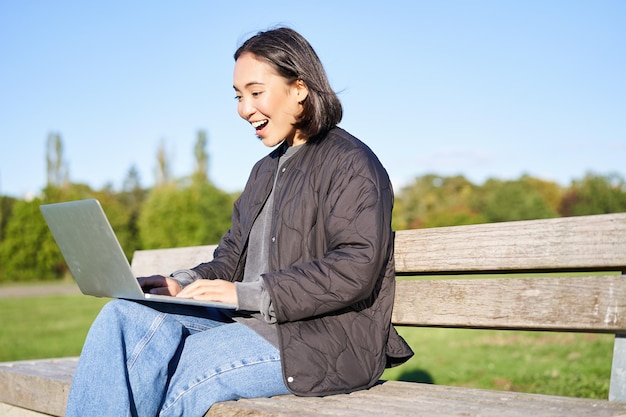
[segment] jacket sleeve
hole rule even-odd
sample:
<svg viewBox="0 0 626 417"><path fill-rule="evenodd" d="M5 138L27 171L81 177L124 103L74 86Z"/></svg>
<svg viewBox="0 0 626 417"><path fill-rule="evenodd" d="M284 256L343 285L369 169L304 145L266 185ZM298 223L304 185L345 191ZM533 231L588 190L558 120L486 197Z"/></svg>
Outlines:
<svg viewBox="0 0 626 417"><path fill-rule="evenodd" d="M349 308L359 310L371 305L388 263L392 257L393 237L391 227L391 214L393 206L393 192L386 171L372 153L360 148L340 157L341 161L332 164L332 172L326 172L332 178L319 203L322 225L316 224L313 229L323 227L316 233L324 239L321 255L302 263L296 263L285 269L263 275L265 286L270 294L277 321L281 323L300 320ZM305 235L302 239L314 245L319 243Z"/></svg>

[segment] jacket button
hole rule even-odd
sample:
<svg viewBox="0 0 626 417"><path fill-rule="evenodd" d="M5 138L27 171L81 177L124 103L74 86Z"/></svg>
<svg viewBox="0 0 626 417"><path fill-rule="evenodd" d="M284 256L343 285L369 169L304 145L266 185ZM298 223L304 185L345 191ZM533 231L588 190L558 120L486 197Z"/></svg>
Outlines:
<svg viewBox="0 0 626 417"><path fill-rule="evenodd" d="M276 241L276 237L275 236L271 238L271 241L274 242Z"/></svg>
<svg viewBox="0 0 626 417"><path fill-rule="evenodd" d="M287 380L287 382L292 383L294 380L294 378L292 377L288 377Z"/></svg>
<svg viewBox="0 0 626 417"><path fill-rule="evenodd" d="M283 174L286 170L286 169L284 166L281 171Z"/></svg>

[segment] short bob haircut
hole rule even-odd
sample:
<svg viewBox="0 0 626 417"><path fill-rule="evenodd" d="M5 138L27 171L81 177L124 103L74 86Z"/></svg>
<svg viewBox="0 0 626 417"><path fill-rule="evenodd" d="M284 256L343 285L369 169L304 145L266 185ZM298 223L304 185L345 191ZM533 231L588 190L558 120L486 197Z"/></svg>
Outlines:
<svg viewBox="0 0 626 417"><path fill-rule="evenodd" d="M304 82L309 91L308 95L302 103L303 110L294 126L309 140L318 139L341 121L343 112L341 104L336 94L331 87L321 61L308 41L297 32L289 28L281 27L271 30L260 32L245 41L237 50L234 55L235 61L245 53L250 53L270 64L278 74L286 79L289 84L300 80Z"/></svg>

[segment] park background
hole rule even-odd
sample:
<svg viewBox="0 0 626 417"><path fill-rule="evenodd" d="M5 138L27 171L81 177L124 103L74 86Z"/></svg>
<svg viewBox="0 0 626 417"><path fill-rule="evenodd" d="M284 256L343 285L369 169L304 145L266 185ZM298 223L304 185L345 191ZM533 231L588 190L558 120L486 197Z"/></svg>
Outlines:
<svg viewBox="0 0 626 417"><path fill-rule="evenodd" d="M454 225L626 211L626 189L623 164L626 147L626 27L626 3L619 1L498 2L494 1L316 2L314 6L280 1L262 5L251 2L95 2L0 1L0 286L70 282L66 267L38 210L41 203L96 197L102 203L129 258L134 250L216 243L229 225L231 208L254 162L270 151L255 140L252 128L238 118L232 85L232 54L239 43L254 32L283 23L301 32L315 46L345 107L344 127L372 147L387 168L396 190L394 229ZM432 330L414 337L425 341L414 363L394 376L436 382L586 396L606 396L611 341L599 335L543 335L440 332ZM85 332L103 301L72 295L1 299L0 360L79 354ZM497 377L481 378L485 368L498 368Z"/></svg>

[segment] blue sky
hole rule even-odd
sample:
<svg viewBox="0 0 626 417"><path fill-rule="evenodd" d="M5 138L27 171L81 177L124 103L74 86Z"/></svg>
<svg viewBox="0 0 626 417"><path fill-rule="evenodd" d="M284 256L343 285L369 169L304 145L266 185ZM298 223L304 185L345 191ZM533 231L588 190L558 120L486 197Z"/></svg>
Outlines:
<svg viewBox="0 0 626 417"><path fill-rule="evenodd" d="M199 128L209 133L209 176L216 185L228 191L242 190L253 163L270 151L255 138L252 128L238 117L232 88L233 52L252 33L278 25L288 25L303 34L317 51L344 106L343 127L367 143L380 157L397 189L423 174L462 175L479 184L488 178L513 179L526 174L567 185L589 172L626 174L626 1L527 0L523 1L318 1L314 2L184 1L24 1L0 0L0 194L20 197L41 191L46 181L45 146L49 132L61 134L70 179L99 189L109 182L118 190L132 165L139 170L142 186L154 183L157 148L164 143L175 177L189 176L194 167L193 148Z"/></svg>

